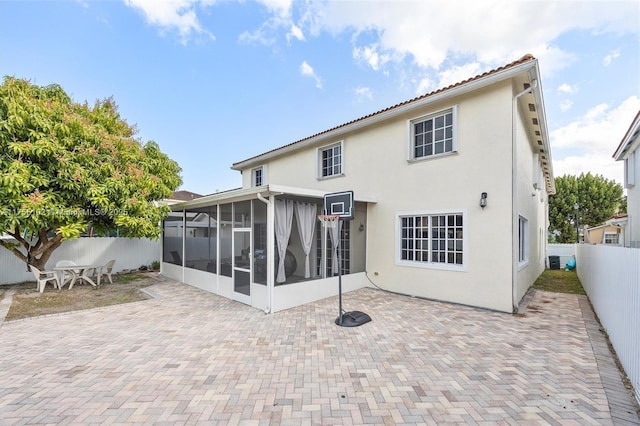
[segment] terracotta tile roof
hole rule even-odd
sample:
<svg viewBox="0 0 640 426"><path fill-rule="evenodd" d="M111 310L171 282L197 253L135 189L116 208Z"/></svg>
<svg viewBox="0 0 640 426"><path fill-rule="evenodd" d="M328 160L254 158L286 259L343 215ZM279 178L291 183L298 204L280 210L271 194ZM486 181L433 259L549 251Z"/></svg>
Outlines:
<svg viewBox="0 0 640 426"><path fill-rule="evenodd" d="M241 161L233 163L234 166L277 151L282 149L308 140L335 130L369 118L403 106L432 96L452 89L497 73L520 65L536 59L532 54L527 54L519 59L506 65L500 67L483 73L470 78L419 96L375 112L359 118L315 134L296 141L265 152Z"/></svg>

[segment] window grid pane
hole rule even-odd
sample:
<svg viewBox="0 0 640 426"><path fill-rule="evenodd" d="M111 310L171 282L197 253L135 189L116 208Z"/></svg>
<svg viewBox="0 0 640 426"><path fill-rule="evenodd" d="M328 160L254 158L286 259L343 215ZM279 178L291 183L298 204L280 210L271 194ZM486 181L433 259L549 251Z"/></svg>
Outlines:
<svg viewBox="0 0 640 426"><path fill-rule="evenodd" d="M255 169L254 173L255 179L254 177L254 182L255 186L262 186L262 170L261 168L259 169Z"/></svg>
<svg viewBox="0 0 640 426"><path fill-rule="evenodd" d="M325 177L342 174L342 162L341 145L335 145L321 151L322 159L322 177Z"/></svg>
<svg viewBox="0 0 640 426"><path fill-rule="evenodd" d="M462 266L464 257L463 246L464 237L463 226L463 214L446 214L444 215L428 215L401 217L400 226L400 259L424 263L443 263Z"/></svg>
<svg viewBox="0 0 640 426"><path fill-rule="evenodd" d="M417 158L453 151L453 112L448 112L413 124L413 145L414 157Z"/></svg>

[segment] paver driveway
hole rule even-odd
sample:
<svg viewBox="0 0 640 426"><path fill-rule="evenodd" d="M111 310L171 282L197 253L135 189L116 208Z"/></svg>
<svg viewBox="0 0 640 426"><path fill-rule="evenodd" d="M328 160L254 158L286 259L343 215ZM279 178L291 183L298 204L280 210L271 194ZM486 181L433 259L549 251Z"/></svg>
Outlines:
<svg viewBox="0 0 640 426"><path fill-rule="evenodd" d="M366 311L374 321L358 328L340 328L333 324L337 309L336 297L271 315L177 282L161 279L151 289L157 299L80 312L7 322L0 329L0 421L10 425L40 423L63 424L121 423L174 424L362 424L525 423L602 424L638 420L634 412L626 420L613 417L597 365L596 356L579 304L586 302L578 296L536 292L524 315L511 315L388 294L368 288L344 295L346 308Z"/></svg>

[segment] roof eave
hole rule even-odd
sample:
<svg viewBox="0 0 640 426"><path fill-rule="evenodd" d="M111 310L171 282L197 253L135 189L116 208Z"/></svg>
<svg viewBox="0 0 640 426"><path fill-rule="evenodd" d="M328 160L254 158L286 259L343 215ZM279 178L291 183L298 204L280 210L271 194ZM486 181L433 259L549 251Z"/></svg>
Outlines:
<svg viewBox="0 0 640 426"><path fill-rule="evenodd" d="M555 180L553 170L553 164L548 129L546 119L546 113L542 89L538 62L535 60L535 66L529 71L530 81L537 80L538 83L533 90L533 95L536 103L536 107L539 124L545 157L547 162L548 176L549 178L546 183L547 192L550 196L556 193Z"/></svg>
<svg viewBox="0 0 640 426"><path fill-rule="evenodd" d="M627 154L632 151L631 148L634 143L639 141L640 129L640 110L635 117L620 143L613 156L613 158L617 161L625 159Z"/></svg>

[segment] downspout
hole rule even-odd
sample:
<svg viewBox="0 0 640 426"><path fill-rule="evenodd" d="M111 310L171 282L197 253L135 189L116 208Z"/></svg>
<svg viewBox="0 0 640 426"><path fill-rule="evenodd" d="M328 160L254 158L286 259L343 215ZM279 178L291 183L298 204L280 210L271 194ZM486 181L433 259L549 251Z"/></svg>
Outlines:
<svg viewBox="0 0 640 426"><path fill-rule="evenodd" d="M512 112L512 312L517 313L518 304L517 295L517 278L519 258L518 259L519 244L516 231L519 225L518 202L518 191L517 144L517 135L518 99L524 95L532 92L537 86L537 79L533 79L531 85L513 97Z"/></svg>
<svg viewBox="0 0 640 426"><path fill-rule="evenodd" d="M186 243L186 211L184 208L182 211L182 248L181 252L182 260L181 268L182 272L182 283L185 283L185 265Z"/></svg>
<svg viewBox="0 0 640 426"><path fill-rule="evenodd" d="M274 235L275 231L274 227L275 213L274 203L269 199L265 198L261 193L257 193L257 198L267 205L267 256L267 283L268 305L264 312L268 314L272 313L274 286L274 263L275 259L273 247L274 247Z"/></svg>

